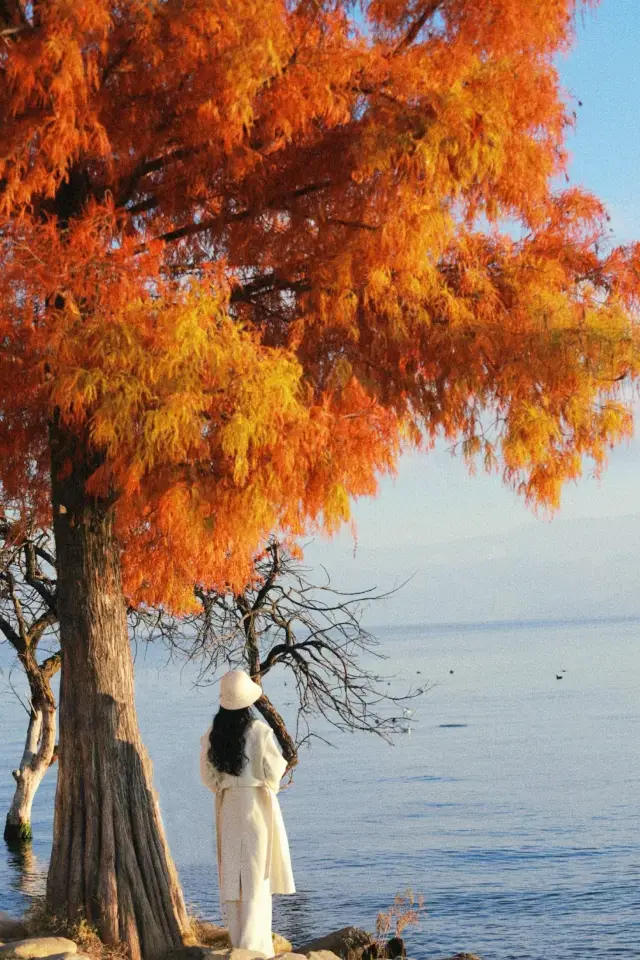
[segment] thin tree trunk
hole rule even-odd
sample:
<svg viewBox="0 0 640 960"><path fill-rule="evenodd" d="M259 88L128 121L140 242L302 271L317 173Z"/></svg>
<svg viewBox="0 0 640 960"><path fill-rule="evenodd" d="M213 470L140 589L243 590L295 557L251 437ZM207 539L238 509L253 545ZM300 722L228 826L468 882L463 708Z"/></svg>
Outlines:
<svg viewBox="0 0 640 960"><path fill-rule="evenodd" d="M286 727L284 720L264 692L255 705L255 706L272 729L287 761L287 771L292 769L298 764L298 754L295 744ZM251 679L262 688L262 678L259 647L255 629L255 616L259 609L257 606L250 608L244 596L238 595L236 601L243 615L243 627L245 635L245 648Z"/></svg>
<svg viewBox="0 0 640 960"><path fill-rule="evenodd" d="M235 598L243 618L243 625L245 640L244 648L249 666L249 675L255 684L262 687L262 673L260 669L260 649L256 632L255 617L259 610L258 604L250 608L244 596L241 594ZM262 715L273 731L287 763L287 770L293 770L298 761L298 752L284 721L265 692L256 702L255 707ZM275 569L271 578L275 577Z"/></svg>
<svg viewBox="0 0 640 960"><path fill-rule="evenodd" d="M54 426L51 445L54 524L58 573L57 597L62 655L59 766L54 825L54 840L47 887L47 903L54 912L71 920L83 917L95 925L107 944L125 943L133 960L155 958L182 943L187 917L179 881L165 839L157 798L152 786L151 765L140 738L134 700L133 668L121 580L119 549L113 529L113 516L108 504L86 496L85 487L90 468L85 451Z"/></svg>
<svg viewBox="0 0 640 960"><path fill-rule="evenodd" d="M272 729L287 762L287 770L290 770L297 765L299 759L297 750L294 742L286 727L285 722L268 697L263 693L255 705L258 710ZM259 677L254 677L255 682L260 683Z"/></svg>
<svg viewBox="0 0 640 960"><path fill-rule="evenodd" d="M18 769L13 771L16 787L14 797L5 822L4 839L10 843L32 839L31 814L33 801L38 788L47 771L56 758L56 710L50 680L58 669L60 660L58 655L51 656L42 665L37 662L35 651L39 637L37 626L27 637L18 654L29 684L31 697L31 710L23 755Z"/></svg>
<svg viewBox="0 0 640 960"><path fill-rule="evenodd" d="M8 843L32 839L31 815L33 801L39 785L54 759L56 722L54 705L45 702L39 706L33 706L30 716L24 752L19 768L13 771L16 787L12 803L6 818L4 833L4 838Z"/></svg>

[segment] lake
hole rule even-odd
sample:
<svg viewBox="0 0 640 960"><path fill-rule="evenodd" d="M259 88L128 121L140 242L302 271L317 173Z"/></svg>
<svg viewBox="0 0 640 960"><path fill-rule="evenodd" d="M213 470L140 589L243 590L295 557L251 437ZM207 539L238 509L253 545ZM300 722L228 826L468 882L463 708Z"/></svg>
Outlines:
<svg viewBox="0 0 640 960"><path fill-rule="evenodd" d="M333 747L317 741L302 753L294 783L281 794L299 892L295 897L276 899L274 928L297 942L351 923L373 928L377 912L389 906L395 893L409 887L425 896L427 913L419 929L407 932L410 956L430 960L468 949L486 960L579 960L640 956L640 620L574 623L484 624L467 627L417 626L376 630L388 661L375 669L389 675L390 692L434 684L419 700L410 734L399 735L394 745L361 734L332 734ZM198 743L215 707L217 688L194 689L192 671L166 663L157 647L136 661L137 700L143 736L152 758L167 832L189 905L209 919L219 920L211 797L199 784ZM18 913L42 888L51 839L54 773L47 775L34 808L35 842L21 864L0 844L0 908ZM3 819L12 791L11 771L21 754L27 716L7 688L7 647L0 647L0 687L0 809ZM292 683L270 676L265 689L280 707L292 700Z"/></svg>

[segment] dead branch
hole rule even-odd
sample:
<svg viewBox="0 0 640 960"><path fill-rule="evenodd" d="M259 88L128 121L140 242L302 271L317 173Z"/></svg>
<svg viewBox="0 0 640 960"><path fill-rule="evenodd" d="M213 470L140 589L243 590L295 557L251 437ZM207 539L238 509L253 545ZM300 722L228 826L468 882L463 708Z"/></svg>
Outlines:
<svg viewBox="0 0 640 960"><path fill-rule="evenodd" d="M398 722L407 703L425 689L394 697L386 689L387 678L374 674L371 663L382 659L377 640L361 624L365 606L393 594L372 590L345 592L333 587L327 572L322 583L313 578L306 567L273 538L255 564L255 583L239 595L223 594L196 588L201 607L199 614L180 620L164 617L155 620L147 639L163 639L172 653L198 666L197 684L208 685L222 669L245 667L259 684L276 667L292 675L297 705L296 733L292 736L272 702L263 696L256 706L274 730L291 767L297 760L297 748L315 734L312 729L321 718L341 731L360 730L390 739L399 731Z"/></svg>

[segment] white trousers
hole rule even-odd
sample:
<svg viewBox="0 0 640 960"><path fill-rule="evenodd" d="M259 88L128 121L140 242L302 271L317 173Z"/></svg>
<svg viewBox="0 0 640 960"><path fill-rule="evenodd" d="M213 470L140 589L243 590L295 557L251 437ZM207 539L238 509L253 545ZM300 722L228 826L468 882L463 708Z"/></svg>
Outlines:
<svg viewBox="0 0 640 960"><path fill-rule="evenodd" d="M263 953L265 957L271 958L274 954L272 935L272 898L269 881L267 880L262 891L251 899L224 901L224 910L227 921L231 946L257 951Z"/></svg>

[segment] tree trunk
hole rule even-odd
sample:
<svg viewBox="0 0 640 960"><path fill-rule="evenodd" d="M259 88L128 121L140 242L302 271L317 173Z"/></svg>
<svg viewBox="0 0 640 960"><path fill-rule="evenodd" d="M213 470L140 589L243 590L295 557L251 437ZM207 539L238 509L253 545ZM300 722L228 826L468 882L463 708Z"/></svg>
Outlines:
<svg viewBox="0 0 640 960"><path fill-rule="evenodd" d="M292 770L297 764L299 759L297 750L294 742L286 727L285 722L268 697L263 693L255 705L258 710L272 729L287 762L287 770ZM261 682L258 678L254 677L255 682Z"/></svg>
<svg viewBox="0 0 640 960"><path fill-rule="evenodd" d="M298 753L294 742L286 727L284 720L264 692L255 704L255 706L272 729L287 761L287 771L292 770L298 763ZM245 636L245 648L251 679L262 688L262 676L258 641L255 629L255 615L257 608L251 609L242 595L235 598L243 615L243 625Z"/></svg>
<svg viewBox="0 0 640 960"><path fill-rule="evenodd" d="M94 466L82 446L56 427L52 427L51 451L54 522L58 575L57 597L62 654L59 765L54 824L54 840L47 887L48 907L71 921L83 917L95 926L107 944L125 943L133 960L154 958L183 943L187 917L177 874L167 847L156 795L152 786L151 765L140 738L134 701L133 667L121 581L120 554L113 527L113 512L108 503L86 496L86 480Z"/></svg>
<svg viewBox="0 0 640 960"><path fill-rule="evenodd" d="M51 677L56 673L60 662L59 654L53 655L41 664L37 662L35 652L39 638L36 627L19 649L18 657L23 667L30 687L31 709L24 751L19 768L13 771L16 787L14 798L5 822L4 839L9 843L32 840L31 813L34 797L43 778L56 756L55 738L56 734L56 707L50 684Z"/></svg>
<svg viewBox="0 0 640 960"><path fill-rule="evenodd" d="M44 702L37 706L33 704L30 716L24 752L19 768L13 771L16 787L12 803L6 818L4 833L4 840L10 843L32 839L31 814L33 800L38 788L54 757L56 723L55 708L52 703Z"/></svg>

